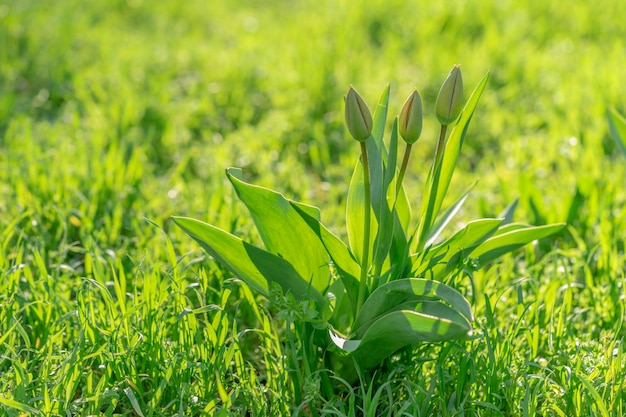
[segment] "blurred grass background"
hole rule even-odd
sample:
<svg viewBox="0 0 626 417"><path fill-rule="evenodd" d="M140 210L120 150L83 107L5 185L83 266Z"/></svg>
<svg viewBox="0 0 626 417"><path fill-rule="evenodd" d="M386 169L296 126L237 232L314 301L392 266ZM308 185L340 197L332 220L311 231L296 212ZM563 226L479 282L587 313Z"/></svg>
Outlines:
<svg viewBox="0 0 626 417"><path fill-rule="evenodd" d="M413 87L418 87L424 96L427 124L414 164L413 175L421 179L434 145L435 128L431 111L440 83L454 63L462 64L468 91L490 70L492 79L474 123L463 160L468 176L482 180L477 194L491 192L486 198L496 211L531 184L541 188L548 212L558 215L562 200L573 195L578 176L601 177L600 161L614 154L603 115L608 104L623 110L625 94L621 68L625 56L623 14L625 6L619 1L574 2L566 7L557 2L445 2L371 2L366 7L352 2L169 2L113 1L89 3L66 1L57 4L23 1L2 5L2 98L0 118L4 147L15 153L14 140L31 158L11 154L13 162L44 158L34 165L44 166L51 160L61 169L48 169L51 180L77 182L97 175L98 168L89 166L91 159L104 160L115 149L125 161L135 158L141 167L139 191L147 191L155 212L164 217L184 209L205 210L197 195L222 181L220 172L229 165L241 166L260 183L281 188L288 195L308 201L335 201L344 194L348 169L356 157L355 145L347 140L342 123L342 97L350 83L356 86L373 107L386 82L392 84L392 109L398 109ZM88 182L74 187L87 194Z"/></svg>
<svg viewBox="0 0 626 417"><path fill-rule="evenodd" d="M324 219L337 231L343 230L344 199L358 148L343 128L343 96L351 83L373 107L387 82L391 85L390 109L393 116L415 86L421 91L425 110L424 134L416 146L406 184L417 200L433 153L437 131L433 109L438 88L453 64L462 64L467 94L488 70L492 76L471 126L449 195L454 198L479 179L461 219L496 215L510 202L520 197L518 220L538 224L568 220L572 233L560 237L568 258L566 270L593 289L581 301L585 309L596 305L592 295L623 304L625 207L625 164L609 136L605 112L610 105L625 114L626 2L613 0L559 2L555 0L452 1L261 1L257 0L158 2L110 0L49 2L24 0L0 2L0 167L1 293L2 343L7 349L0 364L1 380L12 390L21 385L14 366L19 357L35 376L34 357L59 362L41 349L64 357L75 348L71 337L82 337L90 325L75 316L79 290L90 278L107 288L123 274L133 278L137 298L145 292L143 280L150 276L163 286L160 302L171 303L154 322L168 323L162 331L175 333L177 315L186 307L222 302L222 271L212 262L199 270L197 246L168 224L170 214L197 217L254 240L255 236L242 208L234 203L222 171L229 166L243 167L246 178L281 191L288 197L321 206ZM604 308L579 323L583 327L593 318L599 328L580 337L593 342L602 329L614 328L622 313ZM143 332L135 317L119 311L103 321L113 332L120 317ZM20 401L41 397L48 380L41 375L40 383L24 389ZM174 303L172 291L198 282L202 291L190 298L183 288ZM161 231L142 220L146 216L171 235L172 247ZM193 343L171 346L172 355ZM112 374L106 382L114 385L123 379ZM153 355L147 348L135 360ZM511 264L505 277L521 265ZM159 376L158 367L145 365Z"/></svg>

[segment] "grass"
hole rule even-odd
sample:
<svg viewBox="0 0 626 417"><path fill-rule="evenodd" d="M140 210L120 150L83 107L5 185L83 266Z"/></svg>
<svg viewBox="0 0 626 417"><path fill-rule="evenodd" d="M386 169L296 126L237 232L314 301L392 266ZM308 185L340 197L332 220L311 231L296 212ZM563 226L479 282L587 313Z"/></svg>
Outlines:
<svg viewBox="0 0 626 417"><path fill-rule="evenodd" d="M308 415L311 409L326 415L622 416L626 411L624 323L625 306L626 162L609 136L605 113L608 106L626 114L626 91L623 75L626 3L617 0L577 1L564 6L556 1L383 2L309 1L267 3L251 1L214 2L68 1L54 3L26 0L0 4L0 408L5 415ZM480 178L461 218L497 215L510 202L519 197L518 220L539 224L568 221L568 232L531 246L456 284L471 299L476 317L472 339L452 344L415 346L407 355L410 365L389 363L385 371L329 402L320 402L315 377L308 381L304 404L295 403L280 311L271 310L174 227L167 218L176 214L201 218L256 242L260 241L222 178L225 166L242 166L248 179L283 191L286 196L333 209L325 222L342 231L346 191L356 156L342 121L342 94L353 83L371 104L389 81L396 113L406 95L417 85L424 99L425 120L431 122L435 96L450 66L461 63L466 84L471 87L490 69L493 77L475 115L449 195L455 197ZM405 183L420 190L435 145L436 125L426 122Z"/></svg>

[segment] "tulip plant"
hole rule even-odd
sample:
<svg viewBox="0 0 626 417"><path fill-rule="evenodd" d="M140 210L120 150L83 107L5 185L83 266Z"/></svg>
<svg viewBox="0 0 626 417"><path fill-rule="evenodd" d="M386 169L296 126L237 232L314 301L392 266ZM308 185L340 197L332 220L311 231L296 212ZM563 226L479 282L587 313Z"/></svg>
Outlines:
<svg viewBox="0 0 626 417"><path fill-rule="evenodd" d="M402 181L409 166L411 149L422 134L422 100L417 89L410 95L393 123L388 141L383 140L388 108L389 86L385 89L373 116L362 97L351 86L345 98L345 120L349 133L359 144L361 153L350 181L346 209L347 244L322 224L319 208L288 199L278 192L244 182L239 169L230 168L225 171L239 198L248 209L265 247L257 247L219 228L191 218L175 217L174 221L218 261L260 294L292 310L294 314L287 314L287 335L296 335L294 361L296 392L303 389L305 378L321 374L323 392L330 396L333 391L330 376L353 382L401 349L421 342L444 342L466 337L471 332L473 317L469 302L460 292L450 286L454 279L534 240L553 234L562 228L562 224L535 227L512 222L514 203L498 218L473 220L444 240L440 239L441 233L466 200L467 192L441 214L441 208L471 119L488 79L487 73L465 103L460 66L455 66L442 86L435 104L436 115L441 125L433 161L428 174L416 221L412 221L411 203L418 199L405 193ZM397 162L401 140L406 144L399 168Z"/></svg>

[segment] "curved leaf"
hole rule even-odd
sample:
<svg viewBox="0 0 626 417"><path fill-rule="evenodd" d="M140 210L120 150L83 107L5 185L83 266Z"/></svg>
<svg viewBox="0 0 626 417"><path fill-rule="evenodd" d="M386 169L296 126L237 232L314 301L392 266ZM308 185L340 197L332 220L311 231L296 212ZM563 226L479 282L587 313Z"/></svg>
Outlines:
<svg viewBox="0 0 626 417"><path fill-rule="evenodd" d="M330 279L329 258L325 248L318 236L314 233L294 207L282 194L266 188L249 184L239 179L227 169L227 175L236 190L238 196L250 212L255 224L268 251L283 258L291 264L298 274L311 283L314 288L322 293L328 288ZM317 211L316 207L300 205L300 209L311 214Z"/></svg>
<svg viewBox="0 0 626 417"><path fill-rule="evenodd" d="M174 222L184 231L199 243L208 253L242 280L265 296L269 296L270 282L277 282L285 292L290 292L298 297L310 296L322 306L323 298L321 294L310 286L308 282L302 278L289 262L282 258L247 243L235 236L216 227L195 219L180 217L173 217Z"/></svg>
<svg viewBox="0 0 626 417"><path fill-rule="evenodd" d="M423 303L427 312L421 312L405 310L391 312L381 317L372 324L361 340L348 340L331 331L331 338L336 345L353 355L357 363L366 369L372 368L401 348L421 342L439 342L457 339L467 335L471 328L466 318L451 308L440 302Z"/></svg>
<svg viewBox="0 0 626 417"><path fill-rule="evenodd" d="M428 278L435 279L441 279L456 260L457 263L460 258L466 258L475 248L494 234L504 219L478 219L470 222L464 227L449 238L443 242L425 252L424 255L418 258L419 265L415 268L415 274L421 276L428 271Z"/></svg>
<svg viewBox="0 0 626 417"><path fill-rule="evenodd" d="M392 281L377 288L366 300L353 326L357 337L362 337L375 320L393 309L398 305L409 302L429 300L430 299L443 300L464 317L466 321L472 321L473 317L469 303L458 291L438 281L416 278L407 278Z"/></svg>
<svg viewBox="0 0 626 417"><path fill-rule="evenodd" d="M475 249L471 254L472 257L476 257L481 266L505 254L521 247L535 240L549 236L561 230L565 226L565 222L556 224L539 226L531 226L524 228L515 228L516 224L509 225L512 229L508 232L494 236L489 239Z"/></svg>
<svg viewBox="0 0 626 417"><path fill-rule="evenodd" d="M312 216L307 211L303 210L302 205L292 202L296 210L307 224L320 239L333 262L339 271L344 281L345 286L352 298L356 300L358 288L358 281L361 269L359 265L344 242L336 236L319 221L319 219Z"/></svg>
<svg viewBox="0 0 626 417"><path fill-rule="evenodd" d="M453 205L448 208L446 212L442 215L432 227L427 241L424 247L428 247L434 244L437 240L439 236L452 219L458 212L462 207L470 193L472 189L476 183L474 183Z"/></svg>

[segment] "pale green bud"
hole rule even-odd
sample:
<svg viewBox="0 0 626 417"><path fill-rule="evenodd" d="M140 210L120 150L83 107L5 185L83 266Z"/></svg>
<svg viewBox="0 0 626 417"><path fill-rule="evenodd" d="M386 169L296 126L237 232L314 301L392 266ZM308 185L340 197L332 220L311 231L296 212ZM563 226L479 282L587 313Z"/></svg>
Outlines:
<svg viewBox="0 0 626 417"><path fill-rule="evenodd" d="M411 144L415 143L420 137L422 129L422 101L419 93L416 89L406 100L399 116L399 132L406 143Z"/></svg>
<svg viewBox="0 0 626 417"><path fill-rule="evenodd" d="M360 142L365 142L370 135L372 130L373 122L371 113L366 103L354 88L351 86L345 98L345 119L348 130L353 138Z"/></svg>
<svg viewBox="0 0 626 417"><path fill-rule="evenodd" d="M455 65L441 87L436 103L436 115L440 123L445 126L449 125L457 119L464 105L463 90L463 84L461 71L459 65Z"/></svg>

